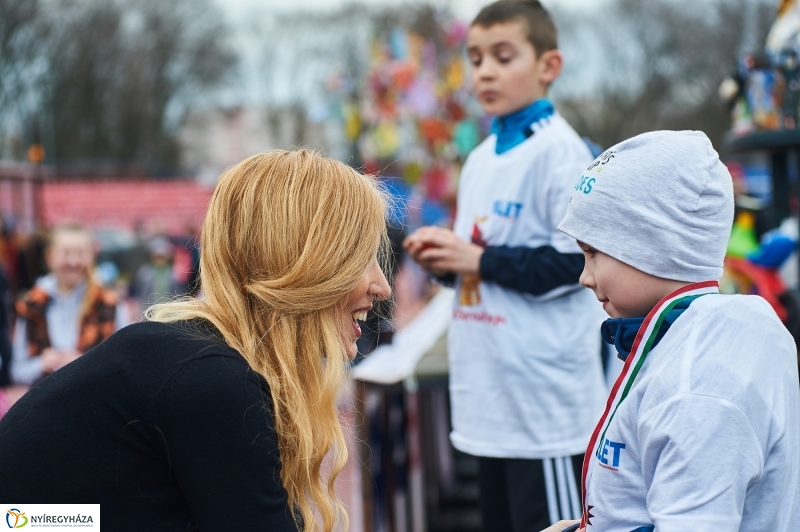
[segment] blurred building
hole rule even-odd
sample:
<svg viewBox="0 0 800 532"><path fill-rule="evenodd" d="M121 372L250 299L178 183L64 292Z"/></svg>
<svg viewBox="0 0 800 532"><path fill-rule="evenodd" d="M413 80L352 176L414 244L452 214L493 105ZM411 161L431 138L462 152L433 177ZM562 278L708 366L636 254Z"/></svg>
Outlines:
<svg viewBox="0 0 800 532"><path fill-rule="evenodd" d="M205 185L213 185L225 169L252 155L277 148L289 149L301 146L327 152L326 137L322 128L310 123L306 113L302 107L263 108L247 107L215 108L190 112L179 134L182 151L182 166Z"/></svg>
<svg viewBox="0 0 800 532"><path fill-rule="evenodd" d="M7 221L13 221L17 230L27 233L33 230L37 223L42 218L41 189L42 182L52 174L52 168L14 161L1 161L0 166L0 215Z"/></svg>

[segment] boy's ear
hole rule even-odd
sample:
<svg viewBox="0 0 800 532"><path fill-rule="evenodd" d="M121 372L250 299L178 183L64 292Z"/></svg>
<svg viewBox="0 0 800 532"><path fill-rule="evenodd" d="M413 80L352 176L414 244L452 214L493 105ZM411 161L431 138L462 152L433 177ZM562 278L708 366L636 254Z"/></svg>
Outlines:
<svg viewBox="0 0 800 532"><path fill-rule="evenodd" d="M563 56L559 50L555 49L542 53L539 59L540 67L540 81L547 85L549 85L559 77L563 67Z"/></svg>

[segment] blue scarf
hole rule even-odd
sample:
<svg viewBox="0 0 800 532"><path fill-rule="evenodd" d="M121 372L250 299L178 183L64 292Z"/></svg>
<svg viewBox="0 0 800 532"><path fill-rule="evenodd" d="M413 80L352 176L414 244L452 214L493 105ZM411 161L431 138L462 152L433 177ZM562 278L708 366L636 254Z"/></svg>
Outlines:
<svg viewBox="0 0 800 532"><path fill-rule="evenodd" d="M645 318L643 317L638 317L634 318L612 318L605 321L601 327L601 332L603 340L607 343L614 345L618 353L618 358L625 361L630 352L636 337L636 335ZM678 303L665 317L659 329L652 346L654 348L667 332L670 327L697 297Z"/></svg>
<svg viewBox="0 0 800 532"><path fill-rule="evenodd" d="M510 150L523 142L533 134L532 126L537 123L553 115L555 110L553 105L548 99L540 99L528 106L511 114L495 118L490 131L497 136L495 150L498 155Z"/></svg>

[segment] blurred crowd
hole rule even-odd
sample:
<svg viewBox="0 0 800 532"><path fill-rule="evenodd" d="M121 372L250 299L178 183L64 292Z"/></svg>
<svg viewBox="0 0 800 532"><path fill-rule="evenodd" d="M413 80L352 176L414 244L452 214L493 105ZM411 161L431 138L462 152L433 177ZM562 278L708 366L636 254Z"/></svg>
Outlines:
<svg viewBox="0 0 800 532"><path fill-rule="evenodd" d="M198 294L199 249L195 229L190 227L177 234L146 230L141 223L130 233L119 230L94 231L76 223L69 223L50 228L40 228L27 234L19 233L11 223L3 222L0 228L0 392L0 417L27 388L81 355L122 327L138 319L149 306L170 299Z"/></svg>

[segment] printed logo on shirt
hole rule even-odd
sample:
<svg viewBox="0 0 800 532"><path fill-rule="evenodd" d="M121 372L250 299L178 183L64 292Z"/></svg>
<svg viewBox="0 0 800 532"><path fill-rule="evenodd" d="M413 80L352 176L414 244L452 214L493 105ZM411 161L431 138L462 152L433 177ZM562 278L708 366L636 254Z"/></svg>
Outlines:
<svg viewBox="0 0 800 532"><path fill-rule="evenodd" d="M498 200L493 203L493 213L504 218L515 219L519 219L520 212L523 207L522 203Z"/></svg>
<svg viewBox="0 0 800 532"><path fill-rule="evenodd" d="M622 452L626 447L625 443L615 442L606 438L598 448L595 454L600 463L600 466L613 471L618 471L620 464Z"/></svg>
<svg viewBox="0 0 800 532"><path fill-rule="evenodd" d="M485 323L494 326L498 326L507 323L506 316L489 314L485 311L475 312L477 311L466 311L458 309L454 309L452 316L453 320L470 321Z"/></svg>

